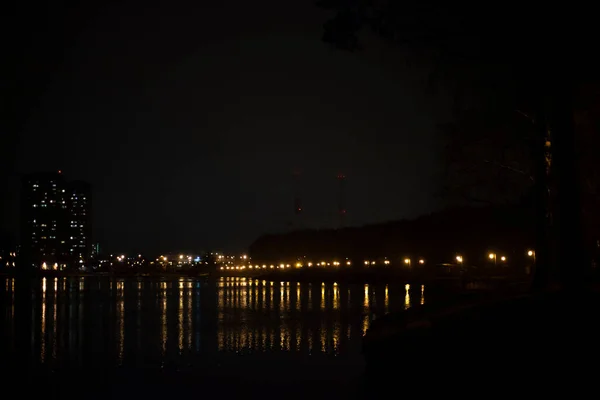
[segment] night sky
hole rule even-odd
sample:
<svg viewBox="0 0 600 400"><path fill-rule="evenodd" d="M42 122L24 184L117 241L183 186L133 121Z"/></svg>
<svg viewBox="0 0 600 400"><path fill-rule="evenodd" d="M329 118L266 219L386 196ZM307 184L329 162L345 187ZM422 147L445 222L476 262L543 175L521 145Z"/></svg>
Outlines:
<svg viewBox="0 0 600 400"><path fill-rule="evenodd" d="M20 26L25 45L13 42L14 79L10 81L9 116L2 139L2 231L17 235L18 186L21 173L61 169L66 178L89 180L94 188L94 237L106 249L114 251L168 251L208 249L243 250L261 233L285 231L293 217L294 196L292 171L301 170L304 227L325 228L338 226L336 174L343 172L347 177L347 225L359 225L415 216L438 208L439 147L434 126L446 115L443 101L425 93L421 71L407 65L396 51L376 44L357 54L336 50L321 41L322 27L329 14L314 7L311 0L218 2L187 8L147 2L128 6L90 5L85 9L64 9L55 3L45 12Z"/></svg>

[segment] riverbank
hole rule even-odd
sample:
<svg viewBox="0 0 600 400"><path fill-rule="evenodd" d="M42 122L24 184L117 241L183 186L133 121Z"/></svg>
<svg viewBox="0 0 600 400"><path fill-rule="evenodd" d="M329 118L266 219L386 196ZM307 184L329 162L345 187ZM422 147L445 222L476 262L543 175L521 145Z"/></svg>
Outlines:
<svg viewBox="0 0 600 400"><path fill-rule="evenodd" d="M254 278L271 281L291 281L311 283L318 283L322 282L329 283L383 283L398 282L409 283L423 280L424 276L420 274L410 274L388 270L366 270L343 271L327 269L298 269L294 270L269 272L258 275Z"/></svg>
<svg viewBox="0 0 600 400"><path fill-rule="evenodd" d="M160 278L164 277L173 278L179 277L196 278L205 278L211 275L207 272L153 272L149 273L129 272L91 272L69 271L34 271L25 273L17 271L5 272L0 272L0 276L7 277L45 277L49 278L62 277L103 277L126 278L138 277L141 278Z"/></svg>
<svg viewBox="0 0 600 400"><path fill-rule="evenodd" d="M269 272L252 276L253 278L270 281L292 281L306 283L334 283L357 284L388 284L399 283L413 285L432 285L460 290L512 290L516 288L525 288L529 286L529 280L527 276L512 274L496 275L488 274L439 274L431 270L413 272L388 268L368 269L348 270L344 271L323 269L303 269Z"/></svg>

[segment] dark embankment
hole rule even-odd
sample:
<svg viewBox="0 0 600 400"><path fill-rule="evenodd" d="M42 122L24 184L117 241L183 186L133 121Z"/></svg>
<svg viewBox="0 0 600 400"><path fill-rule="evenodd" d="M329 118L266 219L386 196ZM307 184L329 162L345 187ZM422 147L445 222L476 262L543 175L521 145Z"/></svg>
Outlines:
<svg viewBox="0 0 600 400"><path fill-rule="evenodd" d="M253 260L262 263L275 263L285 260L293 260L305 258L330 260L336 258L356 260L362 260L386 257L392 260L407 257L424 257L431 263L449 262L459 252L472 262L485 261L487 251L493 249L502 252L512 259L525 257L524 250L534 244L534 228L531 210L525 206L498 206L496 207L464 208L450 209L413 219L366 226L332 230L307 230L275 235L265 235L256 240L250 247L250 254Z"/></svg>
<svg viewBox="0 0 600 400"><path fill-rule="evenodd" d="M515 296L494 296L489 293L458 299L452 303L446 301L412 308L402 313L392 314L373 322L365 338L364 351L367 363L367 380L370 394L377 397L397 388L397 380L402 379L406 390L421 389L426 393L428 387L443 388L445 395L458 395L477 388L499 395L548 395L559 391L573 395L594 388L596 384L588 362L597 358L599 348L597 339L600 329L593 316L600 305L600 294L597 290L581 293L553 292Z"/></svg>

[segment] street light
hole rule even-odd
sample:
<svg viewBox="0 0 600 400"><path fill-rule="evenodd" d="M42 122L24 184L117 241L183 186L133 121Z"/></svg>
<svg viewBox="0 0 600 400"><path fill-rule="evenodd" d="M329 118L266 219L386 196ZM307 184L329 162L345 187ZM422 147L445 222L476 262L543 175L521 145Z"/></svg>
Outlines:
<svg viewBox="0 0 600 400"><path fill-rule="evenodd" d="M527 252L527 256L531 257L533 260L533 264L535 267L536 263L536 254L534 250L528 250ZM526 268L526 272L528 275L531 271L532 266L531 265L527 265Z"/></svg>
<svg viewBox="0 0 600 400"><path fill-rule="evenodd" d="M425 260L423 259L419 259L419 264L423 265L425 262Z"/></svg>
<svg viewBox="0 0 600 400"><path fill-rule="evenodd" d="M462 266L463 262L463 257L461 255L457 255L456 257L456 261L459 263L457 264L461 264Z"/></svg>
<svg viewBox="0 0 600 400"><path fill-rule="evenodd" d="M505 262L506 261L506 257L504 256L502 256L501 259L501 261Z"/></svg>
<svg viewBox="0 0 600 400"><path fill-rule="evenodd" d="M409 258L405 258L407 259L404 259L404 263L408 266L410 267L411 265L411 260Z"/></svg>
<svg viewBox="0 0 600 400"><path fill-rule="evenodd" d="M497 255L494 253L490 253L488 256L490 260L493 260L495 265L497 264Z"/></svg>

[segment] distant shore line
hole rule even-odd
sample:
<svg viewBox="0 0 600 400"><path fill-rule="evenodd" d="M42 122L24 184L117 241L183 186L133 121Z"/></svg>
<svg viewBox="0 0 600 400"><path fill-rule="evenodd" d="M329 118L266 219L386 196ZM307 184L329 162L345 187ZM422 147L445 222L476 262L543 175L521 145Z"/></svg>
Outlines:
<svg viewBox="0 0 600 400"><path fill-rule="evenodd" d="M138 273L130 272L126 273L118 272L34 271L27 274L15 272L0 272L0 276L10 277L49 278L87 277L110 278L185 278L222 279L240 278L278 282L322 283L365 284L416 284L452 286L465 286L473 283L496 286L503 286L524 283L523 279L516 279L510 276L438 276L426 273L413 273L385 270L362 270L339 272L341 271L317 270L294 270L288 271L247 274L226 274L215 272L190 273L180 272L158 272Z"/></svg>
<svg viewBox="0 0 600 400"><path fill-rule="evenodd" d="M211 275L208 272L200 273L162 272L158 273L153 272L149 273L133 272L129 273L115 272L79 272L75 271L71 272L60 271L62 272L50 271L33 271L28 273L0 271L0 276L13 277L94 277L143 277L186 277L190 278L199 277L207 277Z"/></svg>

